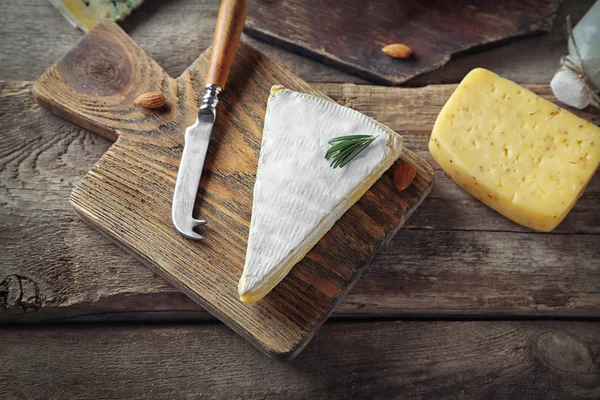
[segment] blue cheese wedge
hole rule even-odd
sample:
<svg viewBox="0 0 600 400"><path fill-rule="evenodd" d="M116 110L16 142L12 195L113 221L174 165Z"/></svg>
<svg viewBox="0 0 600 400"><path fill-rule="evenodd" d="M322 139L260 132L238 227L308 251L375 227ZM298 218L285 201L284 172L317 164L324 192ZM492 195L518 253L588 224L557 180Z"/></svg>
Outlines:
<svg viewBox="0 0 600 400"><path fill-rule="evenodd" d="M108 18L118 22L128 16L131 12L142 4L143 0L49 0L71 24L85 32L89 31L101 18Z"/></svg>
<svg viewBox="0 0 600 400"><path fill-rule="evenodd" d="M253 206L245 265L238 289L241 301L251 303L259 301L272 290L331 228L336 221L363 195L400 156L402 147L402 137L389 128L356 111L324 99L275 86L271 90L265 118L262 143L253 198ZM328 141L339 136L359 134L376 136L375 140L353 160L342 168L334 169L324 157L329 146Z"/></svg>

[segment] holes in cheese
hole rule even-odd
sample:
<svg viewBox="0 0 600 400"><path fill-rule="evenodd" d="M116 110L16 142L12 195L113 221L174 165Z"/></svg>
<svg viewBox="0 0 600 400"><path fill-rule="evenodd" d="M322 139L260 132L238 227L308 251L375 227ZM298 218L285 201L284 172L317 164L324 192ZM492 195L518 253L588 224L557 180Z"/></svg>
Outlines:
<svg viewBox="0 0 600 400"><path fill-rule="evenodd" d="M528 90L485 69L475 69L464 78L443 108L436 121L429 144L431 154L450 177L465 190L487 205L519 224L541 231L551 231L563 220L585 188L600 164L600 128L545 100Z"/></svg>

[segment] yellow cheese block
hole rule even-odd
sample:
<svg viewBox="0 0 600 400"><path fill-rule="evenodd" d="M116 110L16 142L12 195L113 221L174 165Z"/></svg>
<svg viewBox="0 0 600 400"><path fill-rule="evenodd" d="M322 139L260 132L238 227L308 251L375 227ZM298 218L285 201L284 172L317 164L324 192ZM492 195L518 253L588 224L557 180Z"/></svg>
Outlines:
<svg viewBox="0 0 600 400"><path fill-rule="evenodd" d="M584 190L600 163L600 128L545 100L528 90L485 69L475 69L465 77L443 108L436 121L429 144L431 154L450 177L470 194L508 218L524 226L541 231L551 231L562 221Z"/></svg>

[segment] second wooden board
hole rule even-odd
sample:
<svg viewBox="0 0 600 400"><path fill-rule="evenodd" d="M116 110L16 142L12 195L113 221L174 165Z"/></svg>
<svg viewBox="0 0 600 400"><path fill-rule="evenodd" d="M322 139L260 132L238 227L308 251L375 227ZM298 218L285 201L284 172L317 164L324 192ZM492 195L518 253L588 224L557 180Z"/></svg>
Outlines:
<svg viewBox="0 0 600 400"><path fill-rule="evenodd" d="M480 0L447 1L443 0L424 1L348 0L343 1L333 0L310 1L304 0L255 0L250 2L249 12L245 32L261 40L278 45L374 82L395 85L400 84L416 76L440 67L447 63L453 55L475 48L514 37L549 32L561 0L510 0L499 2ZM405 59L393 59L381 51L384 46L401 42L414 50L412 56Z"/></svg>
<svg viewBox="0 0 600 400"><path fill-rule="evenodd" d="M293 358L308 342L382 247L388 242L429 192L433 182L433 170L427 163L406 148L402 159L416 166L418 176L405 191L400 192L394 187L391 169L338 221L332 229L267 297L257 304L240 303L237 293L237 283L243 268L252 204L252 197L267 99L271 84L281 84L292 89L316 95L321 94L247 45L240 46L221 102L206 162L195 211L211 222L203 231L207 240L195 243L176 234L171 222L171 200L186 127L193 123L198 107L198 93L202 91L208 59L206 52L177 79L171 78L114 23L107 21L98 25L36 83L33 90L38 101L69 120L116 141L72 193L72 202L77 212L88 222L133 254L175 286L268 354L283 359ZM167 96L167 106L158 112L137 108L133 102L139 94L159 89Z"/></svg>

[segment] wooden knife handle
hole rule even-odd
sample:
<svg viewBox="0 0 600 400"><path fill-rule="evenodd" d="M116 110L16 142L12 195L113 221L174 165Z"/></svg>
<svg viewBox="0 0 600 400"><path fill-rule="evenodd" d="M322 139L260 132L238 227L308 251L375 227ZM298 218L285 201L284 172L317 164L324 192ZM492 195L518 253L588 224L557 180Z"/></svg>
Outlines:
<svg viewBox="0 0 600 400"><path fill-rule="evenodd" d="M224 89L234 57L236 51L239 43L247 12L246 0L222 0L219 11L216 25L208 71L206 79L206 84L215 84Z"/></svg>

